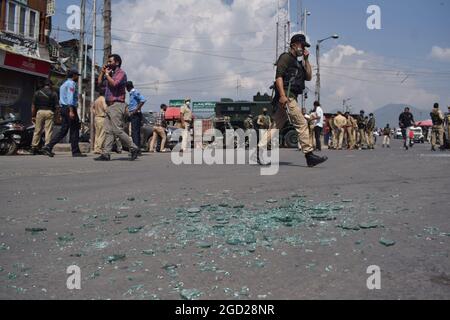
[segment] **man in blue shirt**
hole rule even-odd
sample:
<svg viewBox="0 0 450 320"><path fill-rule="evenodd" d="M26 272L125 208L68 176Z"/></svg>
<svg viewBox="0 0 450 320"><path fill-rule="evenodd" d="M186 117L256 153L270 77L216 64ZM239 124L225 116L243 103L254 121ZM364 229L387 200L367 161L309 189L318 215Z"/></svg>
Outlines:
<svg viewBox="0 0 450 320"><path fill-rule="evenodd" d="M127 90L129 93L129 100L128 111L130 115L131 128L132 134L131 134L133 142L140 150L142 145L141 144L141 134L142 118L143 116L141 110L146 101L145 96L141 95L139 91L134 88L133 82L128 81L126 85Z"/></svg>
<svg viewBox="0 0 450 320"><path fill-rule="evenodd" d="M81 126L77 111L78 97L77 82L80 74L79 74L78 70L73 69L68 72L68 78L60 88L60 100L62 123L60 133L54 137L49 144L45 146L42 150L44 154L54 158L54 154L52 151L55 145L65 138L70 130L70 140L72 153L73 157L86 157L86 155L82 154L79 147L79 133Z"/></svg>

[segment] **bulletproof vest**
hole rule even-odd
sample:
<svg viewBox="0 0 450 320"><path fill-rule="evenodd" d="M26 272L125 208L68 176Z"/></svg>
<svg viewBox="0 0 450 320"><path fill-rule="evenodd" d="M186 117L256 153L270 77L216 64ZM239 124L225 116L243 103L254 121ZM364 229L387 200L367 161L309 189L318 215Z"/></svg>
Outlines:
<svg viewBox="0 0 450 320"><path fill-rule="evenodd" d="M367 129L371 130L375 129L375 118L371 118L371 120L370 118L367 125Z"/></svg>
<svg viewBox="0 0 450 320"><path fill-rule="evenodd" d="M431 112L430 114L432 119L433 125L438 126L443 124L443 120L439 117L439 113L435 112Z"/></svg>
<svg viewBox="0 0 450 320"><path fill-rule="evenodd" d="M35 97L35 103L36 109L41 110L54 110L56 106L55 103L55 93L51 91L51 90L47 88L44 88L36 92Z"/></svg>
<svg viewBox="0 0 450 320"><path fill-rule="evenodd" d="M279 57L281 58L284 54L289 56L289 64L286 72L283 78L284 87L286 94L290 83L290 93L296 96L301 95L305 88L305 79L306 73L304 68L301 62L300 62L294 57L289 53L285 53Z"/></svg>
<svg viewBox="0 0 450 320"><path fill-rule="evenodd" d="M358 128L361 129L365 129L366 127L365 118L361 116L358 116L357 119Z"/></svg>

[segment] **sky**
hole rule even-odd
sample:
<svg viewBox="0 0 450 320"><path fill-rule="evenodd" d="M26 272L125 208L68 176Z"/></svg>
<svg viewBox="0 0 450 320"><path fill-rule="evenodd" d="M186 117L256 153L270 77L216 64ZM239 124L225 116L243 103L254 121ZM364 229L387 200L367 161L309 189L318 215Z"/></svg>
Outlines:
<svg viewBox="0 0 450 320"><path fill-rule="evenodd" d="M251 100L254 94L268 91L274 80L275 43L278 0L113 0L113 51L120 54L124 61L123 67L136 86L148 99L147 110L156 110L161 103L166 103L171 99L190 97L195 101L216 101L224 97L240 100ZM312 13L308 18L308 34L311 44L311 62L316 67L315 45L317 41L333 34L339 34L338 40L329 39L321 44L321 101L324 108L330 110L342 107L344 98L354 110L372 111L391 103L408 104L426 110L431 108L434 102L439 102L444 109L450 102L450 0L303 0L303 7ZM57 0L53 36L62 41L73 36L66 29L66 8L72 4L80 4L77 0ZM381 30L369 30L366 22L370 15L366 10L372 4L381 8ZM290 1L292 32L298 32L297 0ZM312 106L314 99L315 77L307 85L310 90L308 107ZM89 9L86 16L88 27L92 25L92 13ZM98 0L98 12L102 10L103 0ZM102 50L101 29L97 40ZM88 0L88 8L92 8L92 0Z"/></svg>

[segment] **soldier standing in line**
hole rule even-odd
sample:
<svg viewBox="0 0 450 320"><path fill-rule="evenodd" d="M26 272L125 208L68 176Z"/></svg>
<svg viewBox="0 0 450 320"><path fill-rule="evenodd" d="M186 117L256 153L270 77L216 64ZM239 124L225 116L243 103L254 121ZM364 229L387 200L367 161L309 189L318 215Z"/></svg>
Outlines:
<svg viewBox="0 0 450 320"><path fill-rule="evenodd" d="M244 123L244 127L246 131L254 129L253 115L250 114L245 120Z"/></svg>
<svg viewBox="0 0 450 320"><path fill-rule="evenodd" d="M371 113L367 121L366 131L367 135L368 143L368 149L375 149L374 132L376 125L376 121L373 113Z"/></svg>
<svg viewBox="0 0 450 320"><path fill-rule="evenodd" d="M337 135L335 123L335 116L331 116L331 117L328 122L330 130L330 137L328 147L328 149L333 150L337 148Z"/></svg>
<svg viewBox="0 0 450 320"><path fill-rule="evenodd" d="M358 149L360 150L365 146L363 145L367 145L366 134L365 132L366 130L365 113L363 109L362 111L361 109L360 114L357 118L358 132Z"/></svg>
<svg viewBox="0 0 450 320"><path fill-rule="evenodd" d="M444 145L445 147L444 140L444 116L442 112L439 108L439 104L435 103L432 111L430 114L433 124L431 141L432 145L432 151L436 151L435 146L436 148L437 142L437 136L439 137L440 151L444 150Z"/></svg>
<svg viewBox="0 0 450 320"><path fill-rule="evenodd" d="M336 138L337 142L337 150L342 150L343 148L343 142L345 131L345 127L347 123L347 119L341 114L343 113L339 111L337 116L335 117L334 122L336 128L337 136Z"/></svg>
<svg viewBox="0 0 450 320"><path fill-rule="evenodd" d="M348 111L345 115L347 119L346 130L346 136L349 150L353 150L355 147L356 141L355 141L354 122L355 122L353 118Z"/></svg>

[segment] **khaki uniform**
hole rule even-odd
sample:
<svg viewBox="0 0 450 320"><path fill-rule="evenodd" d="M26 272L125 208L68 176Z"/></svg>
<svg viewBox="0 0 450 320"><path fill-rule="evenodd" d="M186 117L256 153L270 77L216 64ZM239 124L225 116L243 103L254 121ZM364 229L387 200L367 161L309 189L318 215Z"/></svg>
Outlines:
<svg viewBox="0 0 450 320"><path fill-rule="evenodd" d="M329 142L329 149L335 149L337 146L337 136L336 127L334 121L335 117L333 117L329 120L330 132L332 136L331 142Z"/></svg>
<svg viewBox="0 0 450 320"><path fill-rule="evenodd" d="M32 142L32 148L38 148L41 138L42 132L45 131L45 145L49 144L51 140L53 135L54 121L54 112L49 110L38 110L36 117L35 129Z"/></svg>
<svg viewBox="0 0 450 320"><path fill-rule="evenodd" d="M339 114L339 115L335 117L334 122L336 129L337 135L336 140L337 138L337 149L341 150L342 148L345 131L345 127L347 123L347 119L342 115Z"/></svg>
<svg viewBox="0 0 450 320"><path fill-rule="evenodd" d="M355 133L356 133L354 129L356 124L356 122L353 117L349 116L347 119L346 130L346 137L349 149L354 149L356 144L356 138Z"/></svg>
<svg viewBox="0 0 450 320"><path fill-rule="evenodd" d="M259 115L257 121L257 123L259 127L259 129L263 129L267 130L271 128L272 122L270 116L266 115Z"/></svg>
<svg viewBox="0 0 450 320"><path fill-rule="evenodd" d="M185 124L182 136L182 146L181 150L185 152L188 148L188 143L190 132L192 120L192 112L190 108L185 104L181 108L180 112L185 122Z"/></svg>
<svg viewBox="0 0 450 320"><path fill-rule="evenodd" d="M57 95L50 88L44 88L36 92L33 98L33 104L37 111L36 115L35 128L32 141L32 148L36 150L39 146L43 130L45 133L45 145L48 145L51 141L53 133L55 114L54 112L58 101Z"/></svg>
<svg viewBox="0 0 450 320"><path fill-rule="evenodd" d="M439 136L440 147L444 146L444 121L445 119L443 114L441 110L434 111L433 109L432 115L434 113L436 117L440 119L442 123L441 124L433 125L432 129L432 133L431 142L433 149L437 144L437 136Z"/></svg>
<svg viewBox="0 0 450 320"><path fill-rule="evenodd" d="M247 130L254 129L253 120L253 119L249 117L250 118L247 118L244 122L244 126L245 130Z"/></svg>
<svg viewBox="0 0 450 320"><path fill-rule="evenodd" d="M284 108L278 105L275 112L272 117L273 121L270 129L282 129L289 120L294 127L297 132L299 141L304 154L312 153L314 150L313 146L310 144L309 135L309 129L307 121L301 111L298 104L297 100L291 97L288 102L286 106L287 110ZM268 137L270 136L270 132L266 133L268 134L263 135L259 144L260 148L267 146Z"/></svg>
<svg viewBox="0 0 450 320"><path fill-rule="evenodd" d="M94 125L95 123L95 141L94 152L98 154L103 154L103 148L106 137L105 124L106 112L107 106L105 98L101 95L94 103L93 109L95 114Z"/></svg>
<svg viewBox="0 0 450 320"><path fill-rule="evenodd" d="M366 134L367 134L368 147L371 149L373 149L375 145L374 137L375 123L375 118L372 118L371 120L370 118L367 124Z"/></svg>

